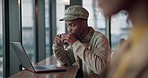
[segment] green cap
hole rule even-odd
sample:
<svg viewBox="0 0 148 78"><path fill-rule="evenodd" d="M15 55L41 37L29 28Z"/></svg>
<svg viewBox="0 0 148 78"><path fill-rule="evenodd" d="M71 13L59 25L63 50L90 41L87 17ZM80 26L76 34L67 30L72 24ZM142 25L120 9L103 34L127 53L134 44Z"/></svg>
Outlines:
<svg viewBox="0 0 148 78"><path fill-rule="evenodd" d="M73 20L78 18L87 19L88 19L89 13L86 9L81 6L77 5L75 5L68 7L65 11L65 16L61 19L60 20L60 21L67 20Z"/></svg>

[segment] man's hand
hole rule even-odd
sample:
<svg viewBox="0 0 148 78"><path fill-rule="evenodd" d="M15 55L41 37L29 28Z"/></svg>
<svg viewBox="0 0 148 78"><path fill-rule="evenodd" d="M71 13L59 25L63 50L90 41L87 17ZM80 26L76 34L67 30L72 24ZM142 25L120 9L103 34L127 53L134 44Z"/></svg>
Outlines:
<svg viewBox="0 0 148 78"><path fill-rule="evenodd" d="M62 42L67 43L70 45L71 45L76 41L77 41L76 37L72 34L62 34L61 38L62 36Z"/></svg>
<svg viewBox="0 0 148 78"><path fill-rule="evenodd" d="M61 34L58 35L57 34L54 40L54 43L58 46L63 46L63 42L61 36Z"/></svg>

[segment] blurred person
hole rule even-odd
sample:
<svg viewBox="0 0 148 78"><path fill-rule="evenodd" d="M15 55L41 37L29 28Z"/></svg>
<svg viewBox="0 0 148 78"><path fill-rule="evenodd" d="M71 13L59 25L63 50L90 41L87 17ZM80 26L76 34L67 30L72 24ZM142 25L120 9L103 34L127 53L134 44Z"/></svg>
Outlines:
<svg viewBox="0 0 148 78"><path fill-rule="evenodd" d="M118 52L118 48L119 50L121 46L126 40L123 38L122 37L119 41L119 43L116 48L116 49L113 50L111 54L111 60L112 58L114 54L114 53Z"/></svg>
<svg viewBox="0 0 148 78"><path fill-rule="evenodd" d="M54 54L61 65L69 65L78 64L79 66L79 70L78 70L76 78L103 78L102 75L104 72L107 66L108 59L110 55L110 49L109 42L106 36L99 32L94 30L92 27L88 26L88 25L87 21L89 16L89 12L84 8L81 6L77 5L73 5L66 9L65 14L65 16L59 21L65 21L66 27L68 31L68 33L60 34L56 36L54 42L53 46L53 50ZM69 44L68 45L68 47L65 47L65 43Z"/></svg>
<svg viewBox="0 0 148 78"><path fill-rule="evenodd" d="M148 63L148 39L147 41L148 37L148 0L98 0L98 3L100 7L101 7L103 11L105 16L108 17L119 12L119 11L124 10L128 12L130 20L131 20L132 24L133 25L131 30L130 31L129 38L123 43L118 51L118 52L115 53L111 63L107 71L107 78L147 78L148 76L148 67L147 69Z"/></svg>

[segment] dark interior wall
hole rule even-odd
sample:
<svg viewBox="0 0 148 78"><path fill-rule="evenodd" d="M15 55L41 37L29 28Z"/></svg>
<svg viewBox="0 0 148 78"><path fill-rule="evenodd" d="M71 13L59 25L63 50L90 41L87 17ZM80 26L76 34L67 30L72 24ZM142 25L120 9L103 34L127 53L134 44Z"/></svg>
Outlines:
<svg viewBox="0 0 148 78"><path fill-rule="evenodd" d="M82 0L70 0L70 5L66 5L65 8L65 9L70 6L73 5L81 5L82 7Z"/></svg>
<svg viewBox="0 0 148 78"><path fill-rule="evenodd" d="M82 0L70 0L70 4L73 5L82 5Z"/></svg>

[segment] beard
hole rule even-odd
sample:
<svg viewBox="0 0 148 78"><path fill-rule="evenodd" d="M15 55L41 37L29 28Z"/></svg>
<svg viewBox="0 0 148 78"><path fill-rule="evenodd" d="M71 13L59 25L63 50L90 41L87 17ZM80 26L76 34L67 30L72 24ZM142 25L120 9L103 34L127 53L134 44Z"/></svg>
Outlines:
<svg viewBox="0 0 148 78"><path fill-rule="evenodd" d="M75 33L69 33L73 35L74 35L75 38L80 41L82 40L81 36Z"/></svg>

